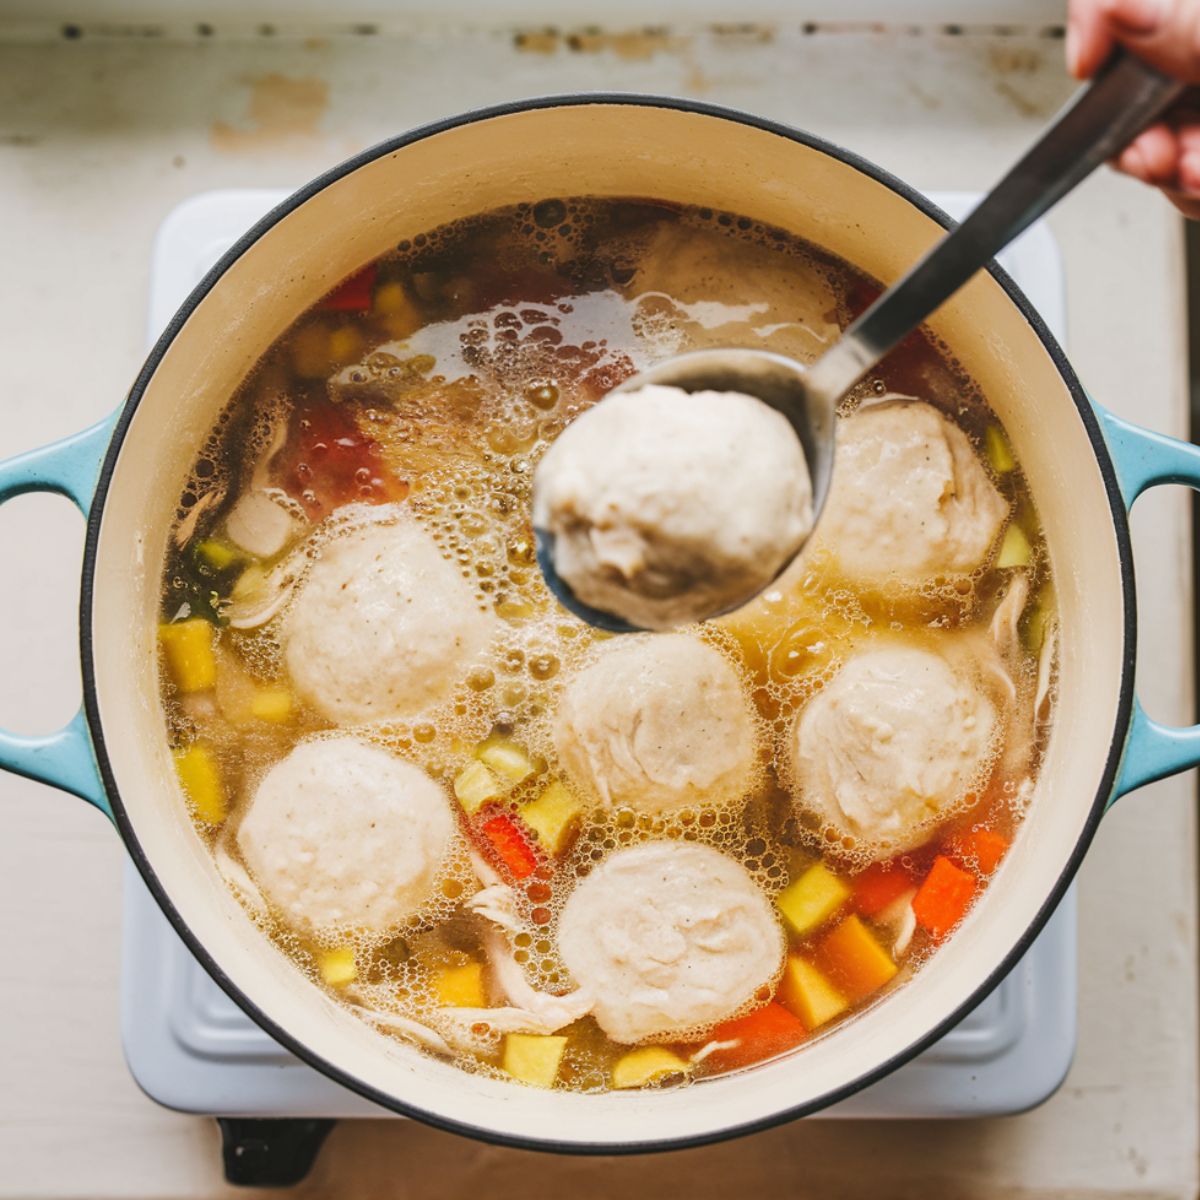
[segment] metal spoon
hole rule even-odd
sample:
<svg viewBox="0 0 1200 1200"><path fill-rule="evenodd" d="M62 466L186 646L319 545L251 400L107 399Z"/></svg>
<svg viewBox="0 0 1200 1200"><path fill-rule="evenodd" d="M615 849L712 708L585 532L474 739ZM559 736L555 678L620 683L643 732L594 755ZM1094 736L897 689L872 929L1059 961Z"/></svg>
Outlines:
<svg viewBox="0 0 1200 1200"><path fill-rule="evenodd" d="M705 350L674 356L625 381L616 391L631 392L652 383L673 385L689 392L704 390L737 391L757 396L788 418L803 446L812 479L814 512L818 517L828 494L833 462L836 407L848 391L1000 251L1183 95L1185 87L1134 57L1118 52L1058 115L1035 144L957 227L949 231L911 270L850 325L839 340L809 367L782 356L749 348ZM626 621L582 603L554 568L554 534L536 529L538 560L550 590L568 609L595 626L621 633L634 629Z"/></svg>

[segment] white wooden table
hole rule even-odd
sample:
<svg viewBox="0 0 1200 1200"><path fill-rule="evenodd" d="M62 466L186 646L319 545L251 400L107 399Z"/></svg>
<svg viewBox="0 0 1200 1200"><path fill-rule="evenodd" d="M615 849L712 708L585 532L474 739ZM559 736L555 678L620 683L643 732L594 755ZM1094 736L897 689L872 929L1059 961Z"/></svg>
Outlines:
<svg viewBox="0 0 1200 1200"><path fill-rule="evenodd" d="M161 38L84 30L82 38L0 39L0 457L75 430L118 405L142 358L150 240L161 218L185 196L214 187L290 185L395 130L466 107L542 92L608 89L681 93L755 110L839 140L928 190L985 188L1068 92L1058 39L1033 32L909 33L828 28L805 34L798 26L567 39L500 28L334 35ZM482 1147L405 1122L348 1123L335 1130L303 1195L415 1197L554 1193L568 1197L776 1195L827 1197L1194 1196L1197 1191L1196 831L1193 778L1163 782L1123 802L1106 821L1081 876L1081 995L1079 1057L1059 1095L1023 1117L961 1124L804 1122L729 1145L643 1160L562 1160ZM213 1123L163 1111L140 1094L123 1066L116 1023L120 844L96 812L31 783L0 778L0 1197L210 1197L223 1192ZM1069 352L1098 400L1164 432L1186 432L1182 227L1165 205L1133 184L1105 173L1067 201L1051 220L1068 264ZM82 523L64 501L29 497L0 509L0 724L34 732L58 724L78 700L74 618ZM1185 497L1169 490L1147 497L1135 523L1142 618L1140 681L1151 712L1184 720L1191 706L1190 568Z"/></svg>

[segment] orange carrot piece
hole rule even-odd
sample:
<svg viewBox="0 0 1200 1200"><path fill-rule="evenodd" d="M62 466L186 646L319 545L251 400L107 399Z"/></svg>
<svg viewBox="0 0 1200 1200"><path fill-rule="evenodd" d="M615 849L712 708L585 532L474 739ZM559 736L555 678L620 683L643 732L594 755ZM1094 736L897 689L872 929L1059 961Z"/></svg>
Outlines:
<svg viewBox="0 0 1200 1200"><path fill-rule="evenodd" d="M912 879L897 862L873 864L851 880L855 908L865 916L875 916L890 905L912 886Z"/></svg>
<svg viewBox="0 0 1200 1200"><path fill-rule="evenodd" d="M952 836L945 847L947 855L958 861L960 865L975 865L984 876L992 874L1001 861L1009 846L1008 840L1000 834L985 828L965 832Z"/></svg>
<svg viewBox="0 0 1200 1200"><path fill-rule="evenodd" d="M852 914L846 918L819 943L815 956L817 964L844 995L853 1002L860 1000L876 991L890 980L898 970L895 962L857 915Z"/></svg>
<svg viewBox="0 0 1200 1200"><path fill-rule="evenodd" d="M939 855L935 859L930 871L913 900L913 911L918 923L936 937L943 937L962 919L976 891L978 880L973 874L960 868L944 855Z"/></svg>
<svg viewBox="0 0 1200 1200"><path fill-rule="evenodd" d="M376 265L372 263L344 281L323 299L321 307L327 310L342 311L365 311L371 309L376 275Z"/></svg>
<svg viewBox="0 0 1200 1200"><path fill-rule="evenodd" d="M515 822L509 815L502 813L490 818L483 823L480 830L497 857L516 879L524 879L533 873L538 865L538 858Z"/></svg>
<svg viewBox="0 0 1200 1200"><path fill-rule="evenodd" d="M771 1002L745 1016L721 1023L713 1030L709 1040L721 1042L738 1042L735 1046L715 1051L706 1060L720 1070L734 1069L775 1056L796 1045L806 1037L807 1031L803 1022L777 1002Z"/></svg>

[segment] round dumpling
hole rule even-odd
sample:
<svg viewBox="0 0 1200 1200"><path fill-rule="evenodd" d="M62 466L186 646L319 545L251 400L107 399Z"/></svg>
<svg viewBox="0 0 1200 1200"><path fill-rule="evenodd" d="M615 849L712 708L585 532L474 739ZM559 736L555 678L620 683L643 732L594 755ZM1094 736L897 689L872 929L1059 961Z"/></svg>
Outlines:
<svg viewBox="0 0 1200 1200"><path fill-rule="evenodd" d="M783 255L765 239L700 236L685 224L667 221L633 231L627 261L635 269L629 282L614 281L617 289L638 303L637 332L662 355L698 348L748 346L773 351L803 362L811 362L842 335L836 320L838 297L822 266L801 255Z"/></svg>
<svg viewBox="0 0 1200 1200"><path fill-rule="evenodd" d="M878 859L920 844L940 817L960 803L992 751L998 716L992 701L973 680L954 670L942 655L914 647L887 645L861 651L846 662L831 682L802 709L793 727L790 745L798 805Z"/></svg>
<svg viewBox="0 0 1200 1200"><path fill-rule="evenodd" d="M816 532L821 544L831 552L842 574L857 581L880 581L890 577L905 583L919 583L938 574L971 572L984 562L1007 516L1008 505L994 487L963 431L929 404L914 400L896 400L863 407L839 422L832 486Z"/></svg>
<svg viewBox="0 0 1200 1200"><path fill-rule="evenodd" d="M734 666L716 649L692 634L646 634L603 641L594 660L571 677L560 700L554 730L555 746L564 769L581 791L603 807L629 807L653 815L686 805L720 805L743 797L753 783L758 757L756 728L751 706Z"/></svg>
<svg viewBox="0 0 1200 1200"><path fill-rule="evenodd" d="M265 774L237 831L237 844L256 884L290 924L308 931L360 930L381 934L402 924L429 900L455 838L455 823L444 790L421 769L359 739L344 736L301 743Z"/></svg>
<svg viewBox="0 0 1200 1200"><path fill-rule="evenodd" d="M644 629L669 629L736 608L769 585L803 545L813 525L811 484L802 444L785 418L761 400L738 392L688 391L651 384L633 393L614 393L573 421L548 450L535 473L533 524L554 536L554 568L580 601Z"/></svg>
<svg viewBox="0 0 1200 1200"><path fill-rule="evenodd" d="M490 641L496 619L480 609L467 583L425 530L408 514L399 509L398 519L386 522L378 517L327 542L294 601L284 631L285 662L298 693L331 722L350 723L387 720L413 716L446 699Z"/></svg>
<svg viewBox="0 0 1200 1200"><path fill-rule="evenodd" d="M594 997L593 1016L611 1039L625 1044L683 1032L726 1019L780 976L786 943L769 901L740 864L711 847L686 842L657 841L614 852L577 886L565 903L559 923L558 943L562 960L578 986Z"/></svg>

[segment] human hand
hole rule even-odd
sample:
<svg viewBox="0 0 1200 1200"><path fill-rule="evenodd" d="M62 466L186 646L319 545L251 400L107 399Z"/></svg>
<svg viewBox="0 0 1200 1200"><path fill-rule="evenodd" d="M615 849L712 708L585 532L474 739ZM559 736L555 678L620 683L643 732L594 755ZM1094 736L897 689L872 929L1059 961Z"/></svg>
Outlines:
<svg viewBox="0 0 1200 1200"><path fill-rule="evenodd" d="M1166 116L1140 134L1116 159L1115 166L1123 172L1162 190L1187 217L1200 220L1200 85L1200 0L1068 0L1067 65L1072 74L1081 79L1091 76L1108 58L1118 44L1169 76L1194 86Z"/></svg>

